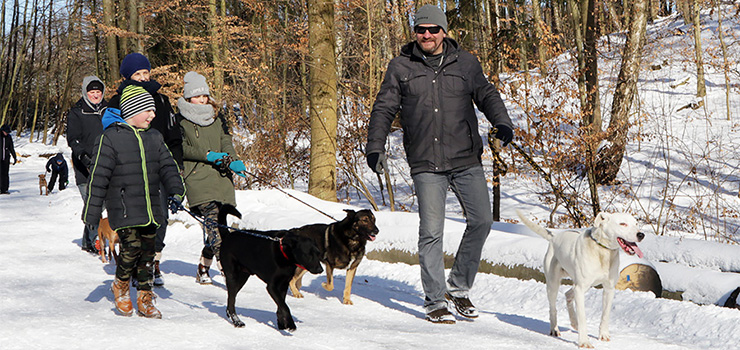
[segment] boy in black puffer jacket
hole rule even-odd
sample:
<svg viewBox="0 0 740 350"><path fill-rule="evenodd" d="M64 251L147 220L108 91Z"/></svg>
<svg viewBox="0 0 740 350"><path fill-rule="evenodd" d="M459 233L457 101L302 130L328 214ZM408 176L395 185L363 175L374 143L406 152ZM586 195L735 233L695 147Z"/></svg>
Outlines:
<svg viewBox="0 0 740 350"><path fill-rule="evenodd" d="M95 146L96 151L88 185L88 195L83 213L83 221L89 226L99 222L104 200L107 209L109 222L112 229L117 231L121 243L120 262L116 270L116 276L111 288L114 294L116 310L122 315L129 316L134 312L128 292L131 276L137 279L137 303L139 315L151 318L161 318L161 314L153 304L155 296L152 290L152 266L154 262L156 229L165 222L159 195L172 197L178 204L186 192L178 167L159 132L149 127L155 111L154 99L143 87L129 86L123 90L120 101L121 111L108 107L103 117L104 132ZM159 182L164 185L160 195Z"/></svg>
<svg viewBox="0 0 740 350"><path fill-rule="evenodd" d="M178 165L182 168L183 154L182 136L176 122L175 116L167 96L159 92L161 85L149 76L152 68L148 59L140 53L132 53L125 56L121 63L119 72L125 79L117 88L117 94L110 99L109 106L113 108L119 108L123 90L130 85L141 86L152 96L156 108L155 112L156 116L151 123L151 128L155 129L161 133L167 146ZM163 225L157 230L155 244L156 253L153 268L155 286L163 286L164 282L159 267L162 255L166 233L168 213L165 209L163 213L164 217ZM166 202L162 202L161 206L166 208ZM164 200L163 195L160 199Z"/></svg>

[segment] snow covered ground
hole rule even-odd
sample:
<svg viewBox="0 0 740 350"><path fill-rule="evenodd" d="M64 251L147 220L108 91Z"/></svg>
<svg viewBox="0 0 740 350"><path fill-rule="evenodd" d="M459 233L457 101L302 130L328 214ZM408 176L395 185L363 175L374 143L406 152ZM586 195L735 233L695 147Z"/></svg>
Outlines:
<svg viewBox="0 0 740 350"><path fill-rule="evenodd" d="M75 186L48 196L38 196L37 176L47 160L37 155L62 150L69 160L69 149L27 143L27 137L16 140L20 154L29 155L11 169L11 195L0 196L0 330L0 344L2 349L71 349L95 347L126 349L149 345L169 349L235 349L256 348L279 349L409 349L413 348L446 349L457 347L469 349L573 349L578 335L569 326L562 293L559 298L559 317L563 338L550 337L544 284L480 273L470 297L481 310L481 316L474 321L459 319L456 325L435 325L424 320L419 266L366 260L360 266L354 283L352 307L340 303L345 272L338 271L336 291L326 293L320 285L324 275L304 277L304 299L287 298L298 327L293 334L276 330L275 307L261 281L253 277L237 297L237 311L247 326L237 330L224 318L226 293L223 278L217 275L213 286L201 286L193 281L202 242L200 227L182 211L172 218L161 268L167 285L155 289L163 319L127 318L115 315L110 287L116 267L80 250L81 222L81 199ZM593 288L586 294L588 329L594 346L603 349L740 349L740 310L655 298L648 292L617 291L611 319L612 342L597 341L602 291ZM237 201L245 219L239 223L243 227L267 229L293 227L309 223L330 221L321 214L275 190L237 192ZM495 224L484 250L484 258L493 261L539 264L546 244L517 224ZM370 249L394 248L413 251L416 242L417 214L385 211L376 213L380 233L377 240L368 244ZM462 219L452 213L446 223L445 248L453 253L462 231ZM338 219L346 205L319 201L299 191L290 192ZM685 284L717 285L713 278L661 270L661 274ZM657 245L648 238L641 249L649 256Z"/></svg>

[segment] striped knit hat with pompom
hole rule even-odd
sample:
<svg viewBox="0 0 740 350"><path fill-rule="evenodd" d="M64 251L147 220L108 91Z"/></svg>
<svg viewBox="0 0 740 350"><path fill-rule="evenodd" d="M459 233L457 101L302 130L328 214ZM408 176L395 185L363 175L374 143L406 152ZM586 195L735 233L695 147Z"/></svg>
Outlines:
<svg viewBox="0 0 740 350"><path fill-rule="evenodd" d="M124 120L126 120L137 115L142 112L156 109L153 97L142 87L135 85L130 85L125 87L120 98L121 115Z"/></svg>

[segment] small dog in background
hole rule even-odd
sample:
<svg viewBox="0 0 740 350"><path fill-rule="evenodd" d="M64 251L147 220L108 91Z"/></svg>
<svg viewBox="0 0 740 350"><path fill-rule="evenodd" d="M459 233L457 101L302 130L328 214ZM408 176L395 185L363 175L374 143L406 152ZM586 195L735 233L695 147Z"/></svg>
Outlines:
<svg viewBox="0 0 740 350"><path fill-rule="evenodd" d="M100 244L99 251L103 263L108 263L111 259L118 264L118 256L115 249L115 245L118 243L119 245L119 238L116 232L111 227L109 223L108 218L102 218L99 223L98 230L98 239ZM109 249L107 254L106 251L106 242Z"/></svg>
<svg viewBox="0 0 740 350"><path fill-rule="evenodd" d="M40 195L44 195L44 189L46 192L47 197L49 193L49 191L48 186L46 178L46 174L40 174L39 176L38 174L39 181L39 185Z"/></svg>

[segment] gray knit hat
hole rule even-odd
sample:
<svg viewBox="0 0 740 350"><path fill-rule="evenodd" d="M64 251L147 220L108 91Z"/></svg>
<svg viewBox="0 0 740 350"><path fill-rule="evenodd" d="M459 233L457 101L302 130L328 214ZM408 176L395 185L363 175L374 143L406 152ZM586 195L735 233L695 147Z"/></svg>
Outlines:
<svg viewBox="0 0 740 350"><path fill-rule="evenodd" d="M123 90L120 98L121 116L124 120L126 120L137 115L142 112L156 109L153 97L142 87L135 85L128 85Z"/></svg>
<svg viewBox="0 0 740 350"><path fill-rule="evenodd" d="M186 99L193 97L204 95L210 95L208 85L204 76L194 71L190 71L184 75L184 88L183 97Z"/></svg>
<svg viewBox="0 0 740 350"><path fill-rule="evenodd" d="M414 20L414 26L417 26L421 24L432 24L440 26L447 34L448 30L448 24L446 16L444 12L438 7L434 5L428 4L423 6L416 12Z"/></svg>

